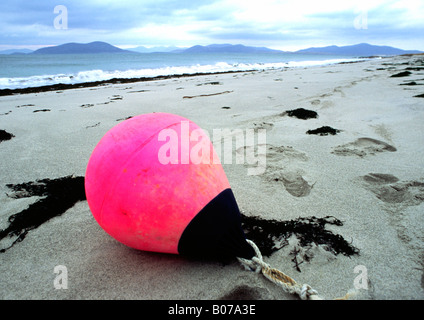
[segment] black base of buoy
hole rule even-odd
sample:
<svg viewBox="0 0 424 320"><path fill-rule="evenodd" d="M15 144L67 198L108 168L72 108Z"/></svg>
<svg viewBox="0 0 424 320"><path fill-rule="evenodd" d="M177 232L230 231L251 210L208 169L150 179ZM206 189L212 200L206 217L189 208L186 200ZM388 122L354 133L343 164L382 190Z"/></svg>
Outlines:
<svg viewBox="0 0 424 320"><path fill-rule="evenodd" d="M198 258L226 261L233 258L238 257L250 259L255 255L253 248L246 242L246 238L243 230L241 226L241 217L239 209L232 190L229 188L221 192L200 211L187 226L180 239L178 245L178 251L181 255L192 256Z"/></svg>

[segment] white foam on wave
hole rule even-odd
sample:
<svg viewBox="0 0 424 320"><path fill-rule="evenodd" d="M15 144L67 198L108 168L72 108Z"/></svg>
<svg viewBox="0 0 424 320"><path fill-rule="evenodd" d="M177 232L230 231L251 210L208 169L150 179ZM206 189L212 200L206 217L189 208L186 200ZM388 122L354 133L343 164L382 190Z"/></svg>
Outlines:
<svg viewBox="0 0 424 320"><path fill-rule="evenodd" d="M67 74L41 75L26 77L4 78L0 78L0 89L13 89L51 85L58 84L72 84L110 80L116 78L120 79L139 78L147 78L159 76L167 76L187 74L223 72L228 71L268 70L295 67L304 67L334 64L342 62L359 61L359 59L330 59L332 60L310 61L295 61L274 63L236 64L230 64L225 62L221 62L211 65L175 66L171 67L153 68L109 71L97 70L82 71L75 74Z"/></svg>

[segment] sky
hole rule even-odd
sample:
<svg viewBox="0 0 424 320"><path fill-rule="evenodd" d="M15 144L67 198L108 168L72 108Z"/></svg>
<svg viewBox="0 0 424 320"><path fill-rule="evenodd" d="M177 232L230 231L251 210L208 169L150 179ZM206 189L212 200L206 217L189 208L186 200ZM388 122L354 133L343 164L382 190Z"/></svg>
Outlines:
<svg viewBox="0 0 424 320"><path fill-rule="evenodd" d="M408 50L415 49L424 51L424 0L355 0L330 1L292 0L282 1L274 0L122 0L0 0L0 50L15 48L27 48L32 49L71 42L87 43L94 41L104 41L121 48L129 48L139 46L172 46L187 47L199 44L204 45L215 43L243 44L250 46L260 46L289 51L312 47L332 45L350 45L364 42L376 45L387 45Z"/></svg>

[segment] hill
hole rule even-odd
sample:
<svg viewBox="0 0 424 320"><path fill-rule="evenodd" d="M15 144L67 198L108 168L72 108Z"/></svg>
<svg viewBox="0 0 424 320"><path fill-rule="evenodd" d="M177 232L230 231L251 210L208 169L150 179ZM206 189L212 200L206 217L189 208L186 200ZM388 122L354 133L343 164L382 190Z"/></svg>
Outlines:
<svg viewBox="0 0 424 320"><path fill-rule="evenodd" d="M137 47L127 49L134 52L143 53L154 53L171 52L176 51L181 49L175 46L163 46L149 47L139 46Z"/></svg>
<svg viewBox="0 0 424 320"><path fill-rule="evenodd" d="M210 44L212 45L203 46L199 45L193 46L187 49L182 50L178 50L178 52L185 53L269 53L282 52L284 51L275 50L264 47L257 47L245 46L240 44L236 45L226 44Z"/></svg>
<svg viewBox="0 0 424 320"><path fill-rule="evenodd" d="M56 46L42 48L35 51L31 54L82 54L87 53L85 54L100 53L119 53L132 52L130 51L124 50L116 47L104 42L96 41L97 42L86 43L88 44L74 43L68 43Z"/></svg>
<svg viewBox="0 0 424 320"><path fill-rule="evenodd" d="M358 56L363 56L386 55L395 55L417 53L421 52L417 50L404 50L388 46L378 46L365 43L360 44L345 46L335 46L335 45L323 47L313 47L296 51L296 53L315 54L326 54Z"/></svg>
<svg viewBox="0 0 424 320"><path fill-rule="evenodd" d="M239 44L235 45L229 44L213 44L204 46L200 45L196 45L188 48L166 47L156 47L152 48L138 47L128 50L124 50L104 42L97 41L86 44L76 43L68 43L56 46L41 48L29 54L79 54L84 53L88 54L99 53L132 53L141 52L145 53L158 52L189 53L191 54L196 53L288 53L290 52L277 50L264 47L259 47L247 46ZM338 46L334 45L322 47L313 47L296 51L290 53L309 54L343 55L354 56L380 56L389 55L387 56L406 54L421 53L421 51L415 50L404 50L388 46L380 46L363 43L346 46ZM3 52L7 54L12 52Z"/></svg>
<svg viewBox="0 0 424 320"><path fill-rule="evenodd" d="M9 50L4 50L0 51L0 54L25 54L33 52L33 50L27 49L7 49Z"/></svg>

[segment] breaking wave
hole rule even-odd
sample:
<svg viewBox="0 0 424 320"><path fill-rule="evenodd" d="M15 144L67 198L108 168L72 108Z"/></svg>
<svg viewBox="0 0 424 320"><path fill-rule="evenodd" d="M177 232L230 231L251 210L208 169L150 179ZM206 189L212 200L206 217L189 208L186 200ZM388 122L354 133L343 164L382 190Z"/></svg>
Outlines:
<svg viewBox="0 0 424 320"><path fill-rule="evenodd" d="M110 80L116 78L122 79L139 78L149 78L159 76L167 76L187 74L224 72L229 71L269 70L296 67L305 67L358 61L361 59L335 59L316 61L295 61L274 63L238 64L230 64L226 62L219 62L214 64L186 66L175 66L156 68L151 68L107 71L98 69L98 70L81 71L76 73L47 75L40 75L25 77L0 78L0 89L15 89L31 87L35 87L58 84L72 84Z"/></svg>

